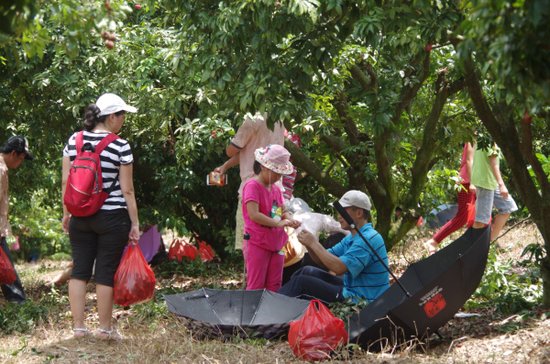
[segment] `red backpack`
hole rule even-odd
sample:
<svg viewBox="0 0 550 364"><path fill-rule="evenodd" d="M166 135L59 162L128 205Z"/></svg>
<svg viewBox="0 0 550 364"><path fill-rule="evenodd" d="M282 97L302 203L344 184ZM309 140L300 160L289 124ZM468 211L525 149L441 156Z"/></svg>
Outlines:
<svg viewBox="0 0 550 364"><path fill-rule="evenodd" d="M110 133L105 137L91 150L83 149L83 132L81 131L76 136L76 147L77 155L72 164L69 173L64 196L64 203L71 214L80 217L93 215L99 210L109 195L110 191L115 184L116 179L108 190L103 189L102 173L100 159L100 153L113 141L119 138L116 134Z"/></svg>

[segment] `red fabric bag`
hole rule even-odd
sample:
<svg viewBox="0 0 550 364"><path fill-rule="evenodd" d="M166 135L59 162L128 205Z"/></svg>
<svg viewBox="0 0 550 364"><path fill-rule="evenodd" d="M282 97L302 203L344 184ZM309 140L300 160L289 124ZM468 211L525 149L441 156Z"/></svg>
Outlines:
<svg viewBox="0 0 550 364"><path fill-rule="evenodd" d="M212 247L207 243L203 241L199 240L198 239L198 244L199 246L198 251L200 255L202 261L205 262L211 261L215 258L215 254Z"/></svg>
<svg viewBox="0 0 550 364"><path fill-rule="evenodd" d="M0 284L13 284L17 278L15 270L7 255L0 246Z"/></svg>
<svg viewBox="0 0 550 364"><path fill-rule="evenodd" d="M309 305L305 313L300 319L291 322L288 337L288 341L292 350L297 357L303 360L311 361L329 359L331 352L335 350L338 346L347 344L348 338L348 334L342 320L334 316L330 310L322 303L318 300L312 300Z"/></svg>
<svg viewBox="0 0 550 364"><path fill-rule="evenodd" d="M147 301L153 297L156 281L154 273L146 261L138 245L132 243L127 248L123 256L115 274L113 292L114 290L114 303L123 306L127 306L138 303Z"/></svg>

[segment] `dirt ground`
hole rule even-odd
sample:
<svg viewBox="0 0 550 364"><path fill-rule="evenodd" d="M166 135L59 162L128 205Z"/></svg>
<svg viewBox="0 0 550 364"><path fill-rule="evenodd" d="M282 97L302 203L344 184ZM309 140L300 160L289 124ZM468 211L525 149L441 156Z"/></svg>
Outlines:
<svg viewBox="0 0 550 364"><path fill-rule="evenodd" d="M75 339L72 335L70 314L66 286L55 289L46 284L68 263L47 261L36 264L21 264L18 268L30 299L36 299L46 294L57 295L59 310L29 333L5 335L0 336L0 363L286 363L300 362L293 354L287 342L283 340L272 341L236 338L228 341L202 339L181 320L170 314L155 315L135 306L127 310L117 308L114 314L118 328L125 338L120 342L107 342L91 337ZM526 315L501 316L490 308L473 312L476 316L452 319L440 331L441 337L434 335L425 343L411 342L401 347L386 348L380 353L343 351L328 362L374 363L550 363L550 312L537 309ZM537 230L532 224L520 224L509 231L497 241L500 246L498 260L518 261L524 246L541 240ZM390 255L393 268L398 271L425 253L421 245L421 239L405 248L397 248ZM215 278L197 278L178 276L169 279L170 285L179 286L183 290L209 283L211 279L217 279L225 288L235 288L239 286L239 277ZM92 328L97 326L93 286L90 285L87 313L87 322ZM169 282L158 280L159 287ZM6 304L0 299L0 310Z"/></svg>

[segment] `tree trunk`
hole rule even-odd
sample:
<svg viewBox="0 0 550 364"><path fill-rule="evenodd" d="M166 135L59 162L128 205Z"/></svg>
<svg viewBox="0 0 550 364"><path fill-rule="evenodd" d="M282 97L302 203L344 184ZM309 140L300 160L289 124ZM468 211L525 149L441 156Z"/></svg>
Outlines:
<svg viewBox="0 0 550 364"><path fill-rule="evenodd" d="M548 181L549 176L542 169L535 154L530 138L530 133L522 133L523 139L518 131L519 122L514 122L512 108L501 105L489 105L481 87L475 66L469 58L465 63L465 79L472 103L480 119L501 149L513 176L515 189L527 207L543 238L546 254L541 263L541 274L543 282L543 307L550 308L550 189ZM539 188L529 173L528 166L533 166Z"/></svg>

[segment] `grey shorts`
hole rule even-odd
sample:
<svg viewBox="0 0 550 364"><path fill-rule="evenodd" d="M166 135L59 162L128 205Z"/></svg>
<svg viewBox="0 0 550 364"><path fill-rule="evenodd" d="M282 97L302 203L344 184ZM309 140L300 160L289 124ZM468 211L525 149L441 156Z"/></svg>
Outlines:
<svg viewBox="0 0 550 364"><path fill-rule="evenodd" d="M518 210L516 203L510 194L506 200L502 197L498 188L495 190L491 190L476 186L476 214L475 221L480 223L487 224L490 222L493 207L497 209L497 214L509 214Z"/></svg>

